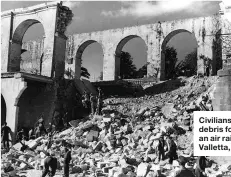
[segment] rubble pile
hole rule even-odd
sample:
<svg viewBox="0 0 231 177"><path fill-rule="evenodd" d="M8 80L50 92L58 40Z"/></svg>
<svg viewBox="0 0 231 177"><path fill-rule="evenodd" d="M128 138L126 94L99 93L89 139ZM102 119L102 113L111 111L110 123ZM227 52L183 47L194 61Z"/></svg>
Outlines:
<svg viewBox="0 0 231 177"><path fill-rule="evenodd" d="M156 149L160 136L166 134L172 134L176 143L178 148L177 152L188 159L187 168L194 169L195 159L193 155L193 111L198 109L198 104L201 96L211 90L213 84L216 78L211 78L207 80L201 78L191 77L186 82L185 86L171 92L158 94L153 96L147 96L140 98L128 98L106 99L104 104L105 106L102 111L103 116L90 116L84 120L74 120L70 122L71 128L57 134L53 137L51 150L58 159L58 171L55 176L61 176L63 164L63 154L61 150L61 146L64 140L72 146L72 161L70 165L70 176L102 176L117 177L156 176L158 171L167 176L172 176L179 167L178 161L174 160L171 166L167 160L158 161ZM2 153L2 175L9 176L28 176L31 174L41 176L44 161L46 157L48 137L40 137L40 138L26 142L30 149L23 152L20 151L20 144L14 145L9 152ZM205 170L208 176L215 177L225 175L231 175L231 161L224 164L219 164L211 160L211 166Z"/></svg>

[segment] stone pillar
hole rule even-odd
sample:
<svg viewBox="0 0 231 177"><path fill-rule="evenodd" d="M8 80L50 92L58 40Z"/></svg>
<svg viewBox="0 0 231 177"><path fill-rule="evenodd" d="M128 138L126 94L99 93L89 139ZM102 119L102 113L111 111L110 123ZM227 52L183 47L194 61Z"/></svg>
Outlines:
<svg viewBox="0 0 231 177"><path fill-rule="evenodd" d="M231 17L230 19L231 11L231 7L226 4L223 1L220 5L221 8L220 13L223 21L222 28L222 32L221 36L222 40L222 51L223 69L218 71L218 74L219 78L217 83L216 84L214 94L214 98L212 101L214 111L231 111L231 52L230 48L231 44L230 45L231 39L231 34L230 36L231 30Z"/></svg>
<svg viewBox="0 0 231 177"><path fill-rule="evenodd" d="M231 111L231 67L230 67L223 70L219 70L218 73L219 78L217 83L216 84L214 94L214 99L212 100L214 111Z"/></svg>
<svg viewBox="0 0 231 177"><path fill-rule="evenodd" d="M65 57L66 41L67 37L64 35L57 33L55 34L54 49L54 55L53 53L55 60L55 77L58 78L59 78L59 77L64 75L65 67Z"/></svg>
<svg viewBox="0 0 231 177"><path fill-rule="evenodd" d="M103 70L103 80L106 81L115 80L116 78L115 67L116 69L115 64L116 66L115 59L115 55L113 50L107 50L109 51L105 51L104 55Z"/></svg>

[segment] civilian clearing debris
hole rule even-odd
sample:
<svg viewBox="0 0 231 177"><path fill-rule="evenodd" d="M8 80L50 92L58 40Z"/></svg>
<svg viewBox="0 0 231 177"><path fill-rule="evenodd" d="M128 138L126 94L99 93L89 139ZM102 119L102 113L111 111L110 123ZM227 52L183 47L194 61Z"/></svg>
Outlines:
<svg viewBox="0 0 231 177"><path fill-rule="evenodd" d="M207 175L205 173L206 164L207 160L205 156L199 156L197 159L196 163L196 167L195 172L196 177L206 177Z"/></svg>
<svg viewBox="0 0 231 177"><path fill-rule="evenodd" d="M95 96L91 93L90 96L91 112L91 114L94 115L95 113L96 105L95 101L96 102Z"/></svg>
<svg viewBox="0 0 231 177"><path fill-rule="evenodd" d="M97 109L96 113L97 115L101 115L102 106L103 106L102 96L102 92L100 88L101 87L98 87L98 91L97 104Z"/></svg>
<svg viewBox="0 0 231 177"><path fill-rule="evenodd" d="M169 163L171 164L174 162L172 161L178 159L178 158L176 150L177 152L177 146L173 139L172 140L172 136L170 135L168 135L167 138L167 145L168 149L166 153L166 157L170 158L169 159Z"/></svg>
<svg viewBox="0 0 231 177"><path fill-rule="evenodd" d="M11 129L8 127L6 122L4 122L1 132L2 133L2 137L3 147L9 149L9 134L11 134Z"/></svg>
<svg viewBox="0 0 231 177"><path fill-rule="evenodd" d="M187 159L185 157L181 156L179 156L178 161L180 166L180 170L175 173L174 177L195 177L195 176L192 171L188 170L185 166L187 162Z"/></svg>
<svg viewBox="0 0 231 177"><path fill-rule="evenodd" d="M47 153L47 157L44 162L44 170L42 174L42 177L45 177L47 174L52 177L53 175L54 177L57 169L57 158L53 156L55 155L53 153L51 150L50 153Z"/></svg>
<svg viewBox="0 0 231 177"><path fill-rule="evenodd" d="M165 156L165 152L164 148L165 144L164 136L162 134L159 139L157 148L158 160L161 161L159 160L164 160Z"/></svg>
<svg viewBox="0 0 231 177"><path fill-rule="evenodd" d="M65 153L64 158L64 177L69 177L69 166L71 159L71 153L70 149L66 146L64 148Z"/></svg>
<svg viewBox="0 0 231 177"><path fill-rule="evenodd" d="M89 101L89 97L86 91L84 91L82 99L82 104L85 109L88 109Z"/></svg>

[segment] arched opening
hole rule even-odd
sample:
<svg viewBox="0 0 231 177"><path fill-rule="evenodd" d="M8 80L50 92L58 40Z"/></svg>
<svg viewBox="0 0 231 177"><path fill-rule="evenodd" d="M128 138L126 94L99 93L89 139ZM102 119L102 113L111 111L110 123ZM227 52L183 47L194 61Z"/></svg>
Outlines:
<svg viewBox="0 0 231 177"><path fill-rule="evenodd" d="M6 123L6 111L7 111L6 107L6 103L4 98L2 94L1 95L1 124L2 126L5 121Z"/></svg>
<svg viewBox="0 0 231 177"><path fill-rule="evenodd" d="M103 80L103 51L102 47L98 42L93 40L90 40L85 42L78 48L77 52L76 59L78 62L76 62L76 65L80 64L79 68L81 68L81 77L88 79L92 82Z"/></svg>
<svg viewBox="0 0 231 177"><path fill-rule="evenodd" d="M161 47L162 47L161 60L161 80L167 79L171 79L175 77L182 76L186 76L188 77L196 74L197 72L197 42L195 37L192 33L188 31L183 29L179 29L168 34L164 40Z"/></svg>
<svg viewBox="0 0 231 177"><path fill-rule="evenodd" d="M8 71L11 72L16 72L20 71L30 73L34 73L38 74L41 73L41 59L43 53L45 32L42 24L37 20L31 19L29 19L24 21L20 24L18 26L13 34L12 41L10 48L10 55L8 65Z"/></svg>
<svg viewBox="0 0 231 177"><path fill-rule="evenodd" d="M145 41L140 37L136 35L130 35L121 40L117 46L115 53L116 57L115 61L116 65L116 76L122 79L129 79L142 78L147 76L147 47Z"/></svg>
<svg viewBox="0 0 231 177"><path fill-rule="evenodd" d="M34 128L35 124L41 116L42 114L44 117L45 123L46 127L47 127L51 117L51 109L53 105L53 101L55 96L55 93L53 89L49 89L47 88L47 84L43 82L39 82L30 80L27 80L27 88L19 95L17 103L16 102L18 108L17 121L17 130L20 130L21 128L25 128L25 130L29 130L30 128Z"/></svg>

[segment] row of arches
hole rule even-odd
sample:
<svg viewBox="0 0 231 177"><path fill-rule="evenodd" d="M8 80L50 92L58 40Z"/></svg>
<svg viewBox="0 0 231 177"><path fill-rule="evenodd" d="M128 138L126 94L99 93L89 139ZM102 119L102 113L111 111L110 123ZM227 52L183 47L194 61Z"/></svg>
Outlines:
<svg viewBox="0 0 231 177"><path fill-rule="evenodd" d="M13 53L10 57L10 59L15 58L15 52L15 48L20 48L20 58L16 61L20 63L20 69L17 67L15 71L19 70L26 72L32 72L36 74L41 74L42 70L41 66L42 64L43 54L41 53L35 55L35 51L30 51L30 47L24 48L22 51L22 43L28 40L35 40L39 38L43 38L46 34L45 33L42 25L39 21L35 20L26 20L19 25L14 32L12 42L17 41L17 46L11 45L11 53ZM145 77L147 74L147 45L143 39L139 36L135 35L129 35L121 40L118 44L115 51L115 62L116 67L115 71L120 77L122 74L120 68L124 64L121 60L120 56L122 51L129 53L136 68L137 72L141 69L146 69L146 73L141 77ZM102 80L102 75L103 71L104 53L102 46L97 41L93 40L88 40L81 44L78 48L74 59L81 61L81 65L88 70L90 76L90 80L93 81ZM162 52L161 59L161 70L165 70L166 66L166 49L169 47L175 48L177 54L178 62L184 59L186 55L196 51L198 46L197 41L195 37L192 33L188 31L183 29L179 29L168 34L162 43L161 48ZM37 28L32 28L34 24ZM195 60L194 63L198 63ZM166 76L166 73L162 74Z"/></svg>

